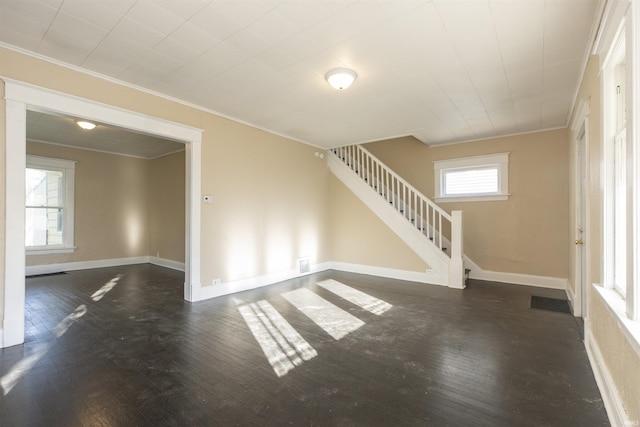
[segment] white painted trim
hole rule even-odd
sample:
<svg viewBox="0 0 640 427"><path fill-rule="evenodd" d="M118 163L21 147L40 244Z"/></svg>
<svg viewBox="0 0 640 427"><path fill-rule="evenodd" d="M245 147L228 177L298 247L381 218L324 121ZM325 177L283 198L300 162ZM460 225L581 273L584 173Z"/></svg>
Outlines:
<svg viewBox="0 0 640 427"><path fill-rule="evenodd" d="M309 273L300 274L297 269L290 270L228 282L217 285L203 286L199 289L198 300L193 301L204 300L254 289L270 285L295 278L305 276L330 269L333 264L329 262L317 264L312 264Z"/></svg>
<svg viewBox="0 0 640 427"><path fill-rule="evenodd" d="M499 201L503 201L508 200L511 195L509 192L509 194L499 195L490 195L484 196L480 195L466 196L461 196L435 197L434 200L437 203L443 203L466 202L478 202Z"/></svg>
<svg viewBox="0 0 640 427"><path fill-rule="evenodd" d="M441 286L449 286L438 274L431 270L424 272L420 272L367 265L339 262L331 262L331 269L347 272L388 278L422 283Z"/></svg>
<svg viewBox="0 0 640 427"><path fill-rule="evenodd" d="M465 267L471 270L469 277L476 280L490 281L502 283L530 286L552 289L566 290L568 286L568 279L547 276L543 276L506 272L500 272L483 270L474 262L469 257L465 255Z"/></svg>
<svg viewBox="0 0 640 427"><path fill-rule="evenodd" d="M185 271L184 263L180 262L151 256L142 256L138 257L132 257L118 258L61 263L34 265L25 267L25 272L26 276L30 276L44 274L48 274L97 268L112 267L139 264L144 264L149 263L155 265L180 271Z"/></svg>
<svg viewBox="0 0 640 427"><path fill-rule="evenodd" d="M184 151L184 149L181 149L171 152L152 157L140 156L129 154L105 150L103 150L87 147L66 144L62 143L46 141L33 138L30 138L26 141L42 144L57 146L66 148L99 153L117 156L146 160L153 160L174 154Z"/></svg>
<svg viewBox="0 0 640 427"><path fill-rule="evenodd" d="M135 257L119 258L99 260L82 261L63 263L47 264L28 266L25 269L25 275L30 276L44 274L50 274L63 272L89 269L139 264L148 263L150 257L142 256L140 257Z"/></svg>
<svg viewBox="0 0 640 427"><path fill-rule="evenodd" d="M202 130L193 127L67 94L2 77L5 83L6 117L6 165L5 266L5 293L2 323L2 329L5 335L0 338L0 346L5 347L22 343L24 339L24 279L25 275L24 220L24 195L25 191L24 170L26 162L26 109L53 112L86 118L92 120L183 142L186 150L186 249L185 299L191 301L191 295L197 294L200 284L200 251L201 229L200 220L201 155Z"/></svg>
<svg viewBox="0 0 640 427"><path fill-rule="evenodd" d="M615 1L608 1L605 7L600 24L599 30L593 45L592 54L599 55L601 68L608 61L608 57L612 43L616 39L628 8L632 0L617 0Z"/></svg>
<svg viewBox="0 0 640 427"><path fill-rule="evenodd" d="M575 298L575 294L571 286L570 287L568 281L567 283L567 287L565 292L566 292L568 302L569 302L572 313L575 317L580 317L580 313L578 313L575 307L575 302L576 304Z"/></svg>
<svg viewBox="0 0 640 427"><path fill-rule="evenodd" d="M146 258L148 263L163 267L168 268L175 270L185 272L185 263L157 257L150 256Z"/></svg>
<svg viewBox="0 0 640 427"><path fill-rule="evenodd" d="M69 253L75 251L74 236L75 220L74 222L75 206L75 173L76 161L64 159L32 155L26 154L26 167L35 169L59 171L63 173L63 186L62 195L64 200L62 208L63 208L62 244L57 245L29 246L25 248L27 256L34 255L57 253Z"/></svg>
<svg viewBox="0 0 640 427"><path fill-rule="evenodd" d="M499 139L504 138L508 138L520 136L531 134L536 134L542 132L548 132L558 130L566 129L566 126L556 126L558 127L545 128L536 130L519 132L510 133L501 135L497 135L472 139L468 140L446 142L444 143L431 143L431 144L424 142L424 143L431 148L436 148L444 146L472 143L483 141ZM369 141L372 142L377 142L375 141Z"/></svg>
<svg viewBox="0 0 640 427"><path fill-rule="evenodd" d="M435 271L439 273L445 281L448 280L449 264L449 257L429 242L421 232L406 220L404 216L394 209L390 208L389 204L374 190L356 174L334 154L330 153L327 158L327 162L332 173L364 203L392 230L397 234L399 238Z"/></svg>
<svg viewBox="0 0 640 427"><path fill-rule="evenodd" d="M6 114L5 130L6 134L5 181L5 212L4 235L5 240L4 261L4 293L2 317L2 328L3 334L0 338L0 347L7 347L24 343L24 320L25 298L24 286L25 268L25 195L26 139L26 111L25 106L22 102L5 98Z"/></svg>
<svg viewBox="0 0 640 427"><path fill-rule="evenodd" d="M435 199L437 202L472 201L484 201L507 200L509 196L508 170L509 166L509 152L459 158L446 159L433 161L434 171L434 188ZM476 168L494 168L495 166L498 171L498 190L496 193L484 194L463 194L447 196L445 193L445 177L447 173L452 172L464 171Z"/></svg>
<svg viewBox="0 0 640 427"><path fill-rule="evenodd" d="M588 358L606 410L610 423L612 427L622 427L626 425L632 425L627 415L614 382L606 366L605 362L598 345L594 340L590 325L591 321L587 319L585 327L585 346Z"/></svg>

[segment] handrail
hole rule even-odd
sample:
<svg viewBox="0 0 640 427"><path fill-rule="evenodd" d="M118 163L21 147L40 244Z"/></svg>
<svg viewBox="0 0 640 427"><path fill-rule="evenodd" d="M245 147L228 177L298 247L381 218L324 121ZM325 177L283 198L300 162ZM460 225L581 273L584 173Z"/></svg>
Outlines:
<svg viewBox="0 0 640 427"><path fill-rule="evenodd" d="M374 189L441 250L443 250L443 220L451 224L453 219L449 214L396 173L388 166L363 147L359 145L352 145L330 149L330 151L349 167L372 188Z"/></svg>

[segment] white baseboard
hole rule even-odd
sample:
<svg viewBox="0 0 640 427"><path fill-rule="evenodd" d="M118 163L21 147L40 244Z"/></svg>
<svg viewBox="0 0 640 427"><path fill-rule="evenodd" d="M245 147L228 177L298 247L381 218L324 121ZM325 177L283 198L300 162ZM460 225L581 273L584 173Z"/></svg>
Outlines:
<svg viewBox="0 0 640 427"><path fill-rule="evenodd" d="M172 269L184 272L185 270L185 263L157 257L149 256L147 262L155 265Z"/></svg>
<svg viewBox="0 0 640 427"><path fill-rule="evenodd" d="M420 272L380 267L340 262L331 262L331 269L359 274L363 274L394 279L410 281L435 285L448 286L446 279L438 275L431 271L422 273Z"/></svg>
<svg viewBox="0 0 640 427"><path fill-rule="evenodd" d="M609 418L610 423L612 427L622 427L626 425L630 425L627 415L614 383L606 366L600 350L593 338L588 319L585 331L585 346L589 361L593 370L595 379L601 394L605 408Z"/></svg>
<svg viewBox="0 0 640 427"><path fill-rule="evenodd" d="M576 315L576 311L574 307L575 301L575 294L572 286L569 286L569 282L567 281L566 293L567 297L572 313L577 317L582 317L579 313L577 314Z"/></svg>
<svg viewBox="0 0 640 427"><path fill-rule="evenodd" d="M83 261L63 263L36 265L26 267L25 272L27 276L43 274L47 274L58 273L68 271L80 270L96 268L108 267L146 263L149 262L146 256L140 257L133 257L98 260Z"/></svg>
<svg viewBox="0 0 640 427"><path fill-rule="evenodd" d="M543 288L565 290L568 288L568 279L562 278L515 273L488 271L481 268L474 262L470 258L465 255L464 259L465 267L471 269L469 277L472 279L512 284L540 287Z"/></svg>
<svg viewBox="0 0 640 427"><path fill-rule="evenodd" d="M331 263L325 262L326 263L315 264L311 265L310 272L301 274L296 269L244 279L228 282L217 285L213 285L203 286L198 290L197 301L204 300L217 297L258 288L281 282L287 280L308 275L314 273L327 270L331 268Z"/></svg>
<svg viewBox="0 0 640 427"><path fill-rule="evenodd" d="M139 257L115 258L114 259L96 260L62 263L25 266L25 272L26 276L30 276L44 274L50 274L63 272L96 268L111 267L138 264L149 263L177 270L184 271L185 268L184 263L180 263L175 261L154 257L144 256Z"/></svg>

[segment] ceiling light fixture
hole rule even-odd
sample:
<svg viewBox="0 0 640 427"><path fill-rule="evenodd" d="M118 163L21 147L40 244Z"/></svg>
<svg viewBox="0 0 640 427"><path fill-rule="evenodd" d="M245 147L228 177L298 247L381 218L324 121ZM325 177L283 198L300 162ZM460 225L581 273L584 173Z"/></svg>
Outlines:
<svg viewBox="0 0 640 427"><path fill-rule="evenodd" d="M356 72L350 69L344 68L338 68L330 70L325 77L331 86L338 90L342 90L346 89L354 82L357 77Z"/></svg>
<svg viewBox="0 0 640 427"><path fill-rule="evenodd" d="M95 124L87 121L78 121L76 122L79 127L85 130L93 130L96 126Z"/></svg>

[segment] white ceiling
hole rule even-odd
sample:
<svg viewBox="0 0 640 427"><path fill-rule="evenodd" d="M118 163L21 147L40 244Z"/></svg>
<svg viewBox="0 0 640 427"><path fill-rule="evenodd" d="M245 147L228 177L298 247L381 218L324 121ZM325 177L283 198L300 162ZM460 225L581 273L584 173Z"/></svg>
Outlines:
<svg viewBox="0 0 640 427"><path fill-rule="evenodd" d="M184 144L177 142L100 123L93 122L97 127L92 130L83 130L76 124L77 118L61 115L57 115L33 111L27 111L27 139L42 142L57 144L103 152L112 153L147 159L151 159L184 150Z"/></svg>
<svg viewBox="0 0 640 427"><path fill-rule="evenodd" d="M379 0L375 1L177 0L0 0L0 42L193 103L244 123L311 144L327 147L412 135L430 145L565 126L588 49L600 0ZM351 89L335 92L323 78L334 67L350 67L360 75Z"/></svg>

